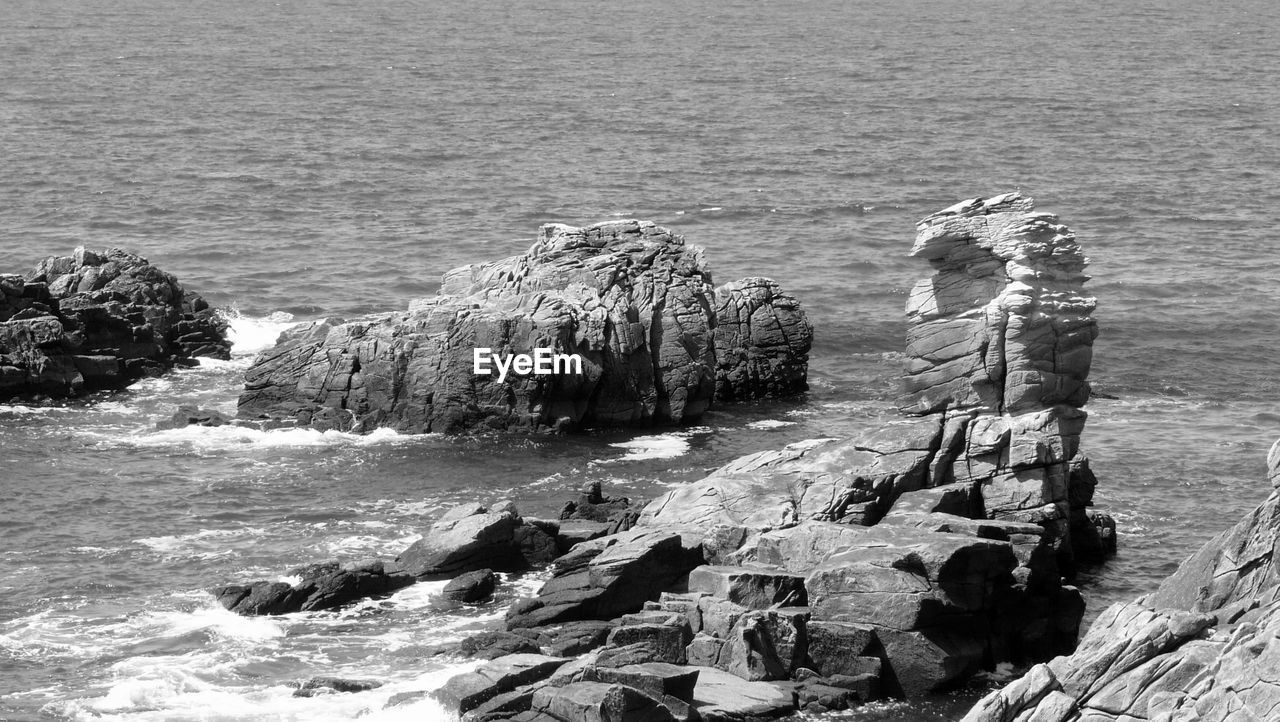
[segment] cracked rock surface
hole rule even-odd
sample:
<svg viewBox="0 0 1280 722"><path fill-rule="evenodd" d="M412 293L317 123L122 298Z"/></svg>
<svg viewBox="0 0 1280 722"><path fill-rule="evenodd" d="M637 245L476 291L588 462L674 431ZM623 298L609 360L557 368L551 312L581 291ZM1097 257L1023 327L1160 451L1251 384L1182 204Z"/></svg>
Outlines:
<svg viewBox="0 0 1280 722"><path fill-rule="evenodd" d="M194 357L229 358L227 324L198 294L184 289L174 276L150 264L146 259L116 248L98 252L80 247L72 255L46 258L24 276L0 274L0 401L20 397L75 397L94 390L123 388L143 377L158 375L174 366L195 364Z"/></svg>
<svg viewBox="0 0 1280 722"><path fill-rule="evenodd" d="M556 224L544 226L528 252L498 261L462 267L446 273L438 295L413 302L407 311L381 314L345 322L335 318L292 330L253 363L239 402L239 415L322 429L367 432L383 426L410 433L500 429L532 430L689 422L700 417L714 401L794 393L805 389L812 330L797 301L768 279L752 278L714 289L700 249L653 223L630 220L579 228ZM475 348L490 348L494 353L531 355L539 348L582 358L582 373L479 375L473 372Z"/></svg>

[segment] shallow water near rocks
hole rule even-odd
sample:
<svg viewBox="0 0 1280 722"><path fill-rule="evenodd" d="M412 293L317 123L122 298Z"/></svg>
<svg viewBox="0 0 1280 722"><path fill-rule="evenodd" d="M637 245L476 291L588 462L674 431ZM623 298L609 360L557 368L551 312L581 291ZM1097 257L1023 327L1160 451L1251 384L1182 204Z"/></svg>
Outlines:
<svg viewBox="0 0 1280 722"><path fill-rule="evenodd" d="M245 620L217 608L205 587L281 575L297 563L400 552L450 503L512 497L527 515L550 515L586 480L601 479L610 493L646 498L743 454L808 438L848 435L890 414L903 343L905 294L927 265L905 257L918 219L963 198L1019 188L1076 230L1089 256L1100 325L1093 377L1098 391L1083 441L1100 481L1097 501L1120 522L1121 556L1084 579L1090 612L1151 589L1188 553L1265 497L1264 452L1280 431L1274 352L1280 312L1271 212L1280 200L1280 56L1269 36L1280 11L1261 0L1234 0L1207 12L1193 3L865 2L635 2L607 9L575 0L485 8L452 0L426 4L165 3L10 0L0 24L0 149L0 272L22 272L42 256L116 244L145 256L233 315L236 356L58 408L0 407L0 719L229 720L432 719L429 704L382 710L392 694L435 686L460 666L425 656L425 648L493 624L511 599L538 586L538 575L507 580L493 605L443 609L429 584L339 611ZM703 246L718 281L767 274L802 300L817 330L809 394L796 400L719 408L694 427L556 438L458 438L221 429L153 430L181 402L233 411L242 369L289 322L399 308L435 290L445 269L523 251L542 222L588 223L620 217L653 219ZM843 715L849 719L955 719L969 696L874 707ZM328 674L383 679L388 685L362 694L292 698L293 683Z"/></svg>

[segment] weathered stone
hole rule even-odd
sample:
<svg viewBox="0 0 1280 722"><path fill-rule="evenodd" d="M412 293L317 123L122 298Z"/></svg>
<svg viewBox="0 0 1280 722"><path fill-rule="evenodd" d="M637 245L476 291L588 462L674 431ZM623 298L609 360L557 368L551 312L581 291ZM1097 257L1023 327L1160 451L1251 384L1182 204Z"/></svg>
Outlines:
<svg viewBox="0 0 1280 722"><path fill-rule="evenodd" d="M230 424L231 420L220 412L210 409L203 409L190 405L182 405L176 410L170 419L156 423L156 429L162 430L183 428L187 426L195 426L216 427Z"/></svg>
<svg viewBox="0 0 1280 722"><path fill-rule="evenodd" d="M653 599L702 562L699 548L686 547L680 534L646 529L633 530L579 544L572 552L556 561L552 578L540 589L536 598L517 605L507 614L508 628L532 627L585 619L607 619L641 609L646 601Z"/></svg>
<svg viewBox="0 0 1280 722"><path fill-rule="evenodd" d="M870 625L823 621L811 621L806 625L807 647L807 662L803 665L826 677L837 675L856 676L872 672L878 676L880 668L880 657L882 653L876 633L876 628Z"/></svg>
<svg viewBox="0 0 1280 722"><path fill-rule="evenodd" d="M260 356L248 373L240 402L241 417L274 417L304 426L366 432L383 426L414 433L493 429L554 429L685 422L698 418L713 403L717 382L717 340L724 341L728 369L748 371L740 383L725 384L739 394L788 392L802 385L812 331L794 299L764 280L724 289L726 310L752 309L749 328L733 317L735 332L715 336L717 298L699 248L686 245L683 238L651 223L626 219L579 228L555 224L543 226L528 252L498 261L457 268L445 274L437 296L412 302L407 312L379 314L291 336ZM551 374L475 374L475 348L533 356L537 349L579 358L581 368L557 369ZM776 381L758 375L772 369L782 377ZM780 338L771 321L794 336Z"/></svg>
<svg viewBox="0 0 1280 722"><path fill-rule="evenodd" d="M605 643L610 631L615 626L614 622L599 620L583 620L555 625L538 629L538 641L552 656L573 656L601 646Z"/></svg>
<svg viewBox="0 0 1280 722"><path fill-rule="evenodd" d="M571 720L575 722L624 722L644 720L663 722L674 720L674 716L656 700L635 689L623 685L589 682L577 682L561 687L549 687L538 690L534 695L532 709L562 720Z"/></svg>
<svg viewBox="0 0 1280 722"><path fill-rule="evenodd" d="M193 365L195 357L229 358L228 324L198 294L185 290L173 276L149 264L145 259L115 248L99 254L79 247L72 256L44 258L27 276L0 275L0 401L31 396L74 397L93 390L122 388L143 377L155 376L177 365Z"/></svg>
<svg viewBox="0 0 1280 722"><path fill-rule="evenodd" d="M687 629L680 626L667 624L635 624L615 628L610 632L605 646L616 647L639 645L648 650L648 659L657 662L684 664L686 660L685 651Z"/></svg>
<svg viewBox="0 0 1280 722"><path fill-rule="evenodd" d="M434 523L421 539L413 544L396 558L396 562L408 573L420 579L437 579L486 568L501 571L515 571L527 565L515 541L515 530L523 524L519 517L507 511L497 513L483 512L443 517Z"/></svg>
<svg viewBox="0 0 1280 722"><path fill-rule="evenodd" d="M807 390L807 368L813 330L796 299L785 292L771 279L755 277L729 283L715 289L715 315L717 322L714 333L716 352L716 399L723 400L783 396Z"/></svg>
<svg viewBox="0 0 1280 722"><path fill-rule="evenodd" d="M314 677L302 683L293 694L294 697L312 697L326 694L363 692L381 687L385 683L374 680L364 680L334 677Z"/></svg>
<svg viewBox="0 0 1280 722"><path fill-rule="evenodd" d="M450 581L441 592L442 596L448 599L465 603L473 603L489 598L493 593L496 586L497 578L493 571L488 569L481 569L459 575Z"/></svg>
<svg viewBox="0 0 1280 722"><path fill-rule="evenodd" d="M529 638L521 635L499 630L494 630L481 633L464 639L459 645L459 651L466 656L482 659L494 659L514 654L540 654L540 649L537 643Z"/></svg>
<svg viewBox="0 0 1280 722"><path fill-rule="evenodd" d="M776 719L788 716L796 710L794 698L790 691L766 682L750 682L718 669L698 667L698 680L694 693L694 706L705 722L746 722L750 720Z"/></svg>
<svg viewBox="0 0 1280 722"><path fill-rule="evenodd" d="M688 591L728 600L751 609L766 609L775 605L792 606L805 606L807 602L803 576L757 567L708 566L704 565L696 568L689 573Z"/></svg>
<svg viewBox="0 0 1280 722"><path fill-rule="evenodd" d="M514 654L492 660L473 671L454 676L431 695L448 709L459 714L473 709L497 695L547 678L568 660L536 654Z"/></svg>
<svg viewBox="0 0 1280 722"><path fill-rule="evenodd" d="M616 667L595 667L588 673L595 681L622 684L639 690L655 697L670 696L686 702L692 702L695 688L699 673L698 669L664 662L650 662L646 663Z"/></svg>
<svg viewBox="0 0 1280 722"><path fill-rule="evenodd" d="M275 615L301 611L317 611L337 607L364 598L388 594L415 582L412 576L387 568L380 560L367 560L344 564L329 562L292 570L291 575L302 577L296 584L261 581L245 585L236 585L210 590L225 608L242 615Z"/></svg>

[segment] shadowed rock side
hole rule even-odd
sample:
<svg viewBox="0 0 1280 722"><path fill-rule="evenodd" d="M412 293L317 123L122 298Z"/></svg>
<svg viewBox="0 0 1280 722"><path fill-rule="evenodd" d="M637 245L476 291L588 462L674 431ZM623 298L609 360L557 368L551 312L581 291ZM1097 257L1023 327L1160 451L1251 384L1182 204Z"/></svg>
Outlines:
<svg viewBox="0 0 1280 722"><path fill-rule="evenodd" d="M645 691L648 701L616 699L616 705L658 705L649 719L751 719L838 708L885 696L915 697L954 686L971 674L999 663L1041 661L1074 648L1084 605L1078 591L1062 582L1078 538L1098 557L1106 545L1085 510L1095 482L1078 450L1093 325L1093 300L1082 295L1084 260L1070 231L1017 195L963 203L922 221L915 253L929 258L939 274L914 293L908 311L913 321L904 405L913 413L853 440L815 440L741 458L648 504L631 530L579 543L552 564L552 575L536 596L514 606L506 616L509 633L553 641L559 630L602 619L614 625L602 647L542 677L510 688L498 709L444 692L440 698L472 719L590 719L589 713L545 706L550 699L579 698L613 683ZM698 673L690 694L673 698L656 691L675 672L631 669L649 663ZM699 692L725 682L734 680L726 707ZM1089 526L1082 534L1068 524L1074 509ZM962 277L977 279L962 294Z"/></svg>
<svg viewBox="0 0 1280 722"><path fill-rule="evenodd" d="M193 363L193 357L230 358L226 323L198 294L185 290L173 276L153 266L140 257L115 248L100 253L78 247L72 256L46 258L24 276L0 274L0 400L32 396L73 397L93 390L122 388L141 377L157 375L174 366Z"/></svg>
<svg viewBox="0 0 1280 722"><path fill-rule="evenodd" d="M1058 722L1071 720L1176 721L1275 720L1280 712L1280 593L1280 491L1274 491L1267 500L1229 530L1218 535L1190 557L1156 591L1131 602L1115 604L1101 614L1075 652L1032 668L1020 679L982 699L965 718L966 722L1001 722L1030 719ZM1279 443L1269 459L1270 478L1280 478Z"/></svg>
<svg viewBox="0 0 1280 722"><path fill-rule="evenodd" d="M382 426L413 433L493 429L577 428L594 425L644 425L691 421L704 413L718 395L726 400L804 391L812 330L796 300L768 280L754 278L713 289L700 249L651 222L619 221L582 228L547 224L528 252L499 261L463 267L446 273L438 296L413 302L407 312L381 314L347 322L331 319L292 330L248 370L238 413L243 418L269 418L308 427L366 432ZM473 373L476 347L503 354L532 354L539 348L582 357L582 373L479 375Z"/></svg>

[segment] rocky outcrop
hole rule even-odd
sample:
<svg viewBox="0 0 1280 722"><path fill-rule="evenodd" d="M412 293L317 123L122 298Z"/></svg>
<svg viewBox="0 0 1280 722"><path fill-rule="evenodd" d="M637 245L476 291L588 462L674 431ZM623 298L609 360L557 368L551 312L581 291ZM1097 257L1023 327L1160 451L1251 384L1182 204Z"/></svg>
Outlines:
<svg viewBox="0 0 1280 722"><path fill-rule="evenodd" d="M226 322L197 294L184 289L173 276L149 264L145 259L115 248L99 253L81 247L70 256L46 258L25 276L0 275L0 400L22 397L74 397L94 390L123 388L141 377L157 375L177 365L194 364L194 357L229 358Z"/></svg>
<svg viewBox="0 0 1280 722"><path fill-rule="evenodd" d="M851 440L817 440L743 457L646 505L632 529L581 543L552 564L552 576L533 598L514 605L506 617L509 632L530 640L536 630L580 620L608 620L612 626L602 645L543 680L526 686L477 719L595 719L606 696L602 686L574 688L579 683L630 688L609 693L620 710L633 704L655 719L755 719L842 708L885 696L915 697L952 688L974 673L1003 662L1034 663L1074 649L1084 606L1079 591L1063 582L1075 559L1075 538L1091 532L1095 550L1105 555L1105 519L1087 514L1095 481L1077 447L1084 420L1093 302L1082 291L1084 260L1071 232L1018 195L964 203L922 221L914 254L929 259L938 273L913 291L903 416ZM681 671L697 670L692 694L670 700L668 681ZM659 663L650 677L614 671ZM1077 510L1086 533L1072 525Z"/></svg>
<svg viewBox="0 0 1280 722"><path fill-rule="evenodd" d="M381 314L346 322L330 319L291 330L248 371L238 413L245 419L263 418L316 428L366 432L382 426L413 433L492 429L534 430L689 422L704 413L717 398L747 398L803 391L812 331L797 301L766 279L752 278L714 290L700 250L665 229L648 222L618 221L583 228L543 225L535 244L523 255L448 271L437 296L413 302L407 312ZM518 365L508 374L483 361L488 371L476 374L477 348L506 356L547 354L546 375ZM559 356L580 358L580 367L555 362Z"/></svg>
<svg viewBox="0 0 1280 722"><path fill-rule="evenodd" d="M414 583L414 577L375 559L345 564L326 562L292 570L288 575L300 578L296 583L284 582L259 581L244 585L232 585L215 588L210 591L225 608L242 615L276 615L302 611L317 611L338 607L366 597L385 595Z"/></svg>
<svg viewBox="0 0 1280 722"><path fill-rule="evenodd" d="M966 722L1000 722L1029 719L1063 722L1070 720L1114 721L1273 720L1280 705L1280 684L1274 673L1280 666L1280 575L1275 561L1280 551L1280 490L1276 492L1232 528L1215 537L1189 558L1155 591L1132 602L1115 604L1099 616L1075 652L1030 669L1022 678L982 699L965 718ZM1273 452L1269 458L1269 479L1280 477L1280 458Z"/></svg>

